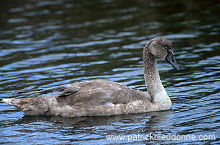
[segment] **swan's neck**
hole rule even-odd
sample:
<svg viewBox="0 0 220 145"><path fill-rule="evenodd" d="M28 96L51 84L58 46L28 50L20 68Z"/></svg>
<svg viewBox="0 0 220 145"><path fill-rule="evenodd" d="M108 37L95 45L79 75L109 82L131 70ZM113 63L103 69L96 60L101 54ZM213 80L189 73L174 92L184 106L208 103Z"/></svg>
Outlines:
<svg viewBox="0 0 220 145"><path fill-rule="evenodd" d="M148 44L144 49L143 59L144 61L144 73L145 81L147 88L147 90L151 97L152 101L152 103L169 103L171 102L169 97L166 92L166 91L163 86L160 79L159 73L157 69L157 62L155 57L150 53L149 54Z"/></svg>

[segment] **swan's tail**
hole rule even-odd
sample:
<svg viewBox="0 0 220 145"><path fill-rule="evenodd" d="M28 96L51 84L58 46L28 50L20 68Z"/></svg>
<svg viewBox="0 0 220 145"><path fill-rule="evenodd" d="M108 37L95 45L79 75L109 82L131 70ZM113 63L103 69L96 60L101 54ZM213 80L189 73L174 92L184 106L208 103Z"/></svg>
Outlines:
<svg viewBox="0 0 220 145"><path fill-rule="evenodd" d="M46 97L40 96L42 97L21 98L6 98L1 100L13 106L15 106L19 108L27 115L50 115L55 113L51 113L51 107L54 108L54 107L59 109L59 107L57 107L57 98L60 98L67 97L80 90L80 87L71 85L67 85L67 86L56 87L48 89L35 89L21 90L14 92L17 94L30 94L39 93L44 94L56 91L61 93L54 97Z"/></svg>
<svg viewBox="0 0 220 145"><path fill-rule="evenodd" d="M3 99L1 100L13 106L17 107L23 111L26 115L46 115L49 109L51 102L52 102L56 99L53 97L35 97L31 98L17 98Z"/></svg>
<svg viewBox="0 0 220 145"><path fill-rule="evenodd" d="M11 105L12 105L11 102L12 99L2 99L2 101Z"/></svg>

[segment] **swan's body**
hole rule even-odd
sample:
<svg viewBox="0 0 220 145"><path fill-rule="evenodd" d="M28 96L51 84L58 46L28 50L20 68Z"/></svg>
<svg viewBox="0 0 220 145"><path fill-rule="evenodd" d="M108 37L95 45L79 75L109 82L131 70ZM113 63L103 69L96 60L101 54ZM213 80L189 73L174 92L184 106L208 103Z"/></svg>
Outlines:
<svg viewBox="0 0 220 145"><path fill-rule="evenodd" d="M44 90L27 90L17 92L19 93L34 93L38 92L43 93L47 93L55 90L61 91L60 95L53 97L38 97L34 98L12 99L2 99L6 102L17 107L21 108L23 112L28 115L56 115L73 117L82 116L105 116L122 114L139 113L144 112L157 111L168 110L172 108L172 104L170 99L165 90L160 80L159 74L156 65L156 58L158 57L163 58L170 62L178 71L179 69L173 56L172 48L171 44L168 40L158 37L156 37L149 42L145 47L143 52L144 68L145 68L144 72L145 80L147 87L148 93L143 92L118 83L103 80L89 81L82 82L66 86L67 87L60 87Z"/></svg>

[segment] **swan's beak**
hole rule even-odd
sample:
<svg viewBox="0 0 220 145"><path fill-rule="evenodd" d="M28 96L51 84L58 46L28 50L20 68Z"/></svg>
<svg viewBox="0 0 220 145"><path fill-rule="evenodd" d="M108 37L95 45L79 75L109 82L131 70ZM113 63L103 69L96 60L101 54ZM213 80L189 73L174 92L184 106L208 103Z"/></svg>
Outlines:
<svg viewBox="0 0 220 145"><path fill-rule="evenodd" d="M174 53L169 50L167 50L167 56L165 57L165 61L166 60L178 71L179 71L179 67L177 63L173 54Z"/></svg>

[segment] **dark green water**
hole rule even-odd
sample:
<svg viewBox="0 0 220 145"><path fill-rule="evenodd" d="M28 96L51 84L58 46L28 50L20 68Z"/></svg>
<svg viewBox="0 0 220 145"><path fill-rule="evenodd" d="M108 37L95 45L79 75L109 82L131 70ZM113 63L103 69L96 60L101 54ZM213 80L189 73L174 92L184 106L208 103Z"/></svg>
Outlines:
<svg viewBox="0 0 220 145"><path fill-rule="evenodd" d="M88 117L74 118L52 117L28 117L15 107L0 102L0 144L121 144L169 144L173 143L184 144L220 144L220 138L220 38L220 1L208 1L160 0L142 1L144 0L130 1L124 0L118 1L108 0L78 1L64 0L44 1L34 0L10 1L2 0L0 6L0 98L21 98L29 96L19 96L11 94L17 89L46 88L89 80L103 79L118 82L144 91L146 90L143 77L142 50L149 39L159 36L169 39L173 43L173 47L177 61L180 66L180 72L176 72L169 64L162 60L158 62L161 79L173 103L173 110L167 111L105 117ZM150 137L167 136L190 136L184 139L173 138L173 140ZM110 139L108 135L117 135Z"/></svg>

